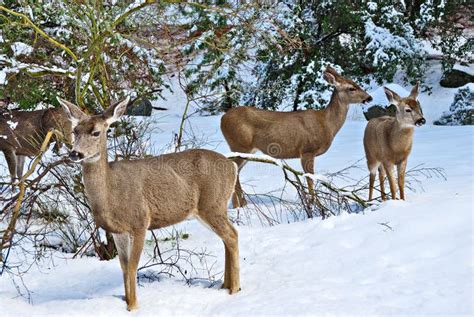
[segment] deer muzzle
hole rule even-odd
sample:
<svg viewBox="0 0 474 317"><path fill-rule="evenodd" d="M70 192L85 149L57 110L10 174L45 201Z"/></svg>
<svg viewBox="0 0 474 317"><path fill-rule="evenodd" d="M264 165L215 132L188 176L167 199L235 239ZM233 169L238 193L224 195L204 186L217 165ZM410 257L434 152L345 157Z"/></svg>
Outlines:
<svg viewBox="0 0 474 317"><path fill-rule="evenodd" d="M363 103L368 103L372 101L373 99L370 95L368 98L363 101Z"/></svg>
<svg viewBox="0 0 474 317"><path fill-rule="evenodd" d="M70 157L71 161L77 162L81 161L84 157L84 155L83 154L76 151L71 151L69 154L69 159Z"/></svg>
<svg viewBox="0 0 474 317"><path fill-rule="evenodd" d="M415 122L416 127L417 126L421 126L425 124L426 122L427 121L423 118L420 119Z"/></svg>

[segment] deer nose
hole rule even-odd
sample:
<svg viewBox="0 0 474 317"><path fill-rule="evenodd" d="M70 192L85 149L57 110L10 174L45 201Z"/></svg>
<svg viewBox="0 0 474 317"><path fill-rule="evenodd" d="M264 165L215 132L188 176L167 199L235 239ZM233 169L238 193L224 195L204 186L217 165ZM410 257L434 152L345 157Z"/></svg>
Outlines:
<svg viewBox="0 0 474 317"><path fill-rule="evenodd" d="M373 99L370 95L368 98L364 100L364 103L367 103L372 101Z"/></svg>
<svg viewBox="0 0 474 317"><path fill-rule="evenodd" d="M417 120L415 124L418 126L424 125L426 122L427 121L423 118L422 118L418 120Z"/></svg>
<svg viewBox="0 0 474 317"><path fill-rule="evenodd" d="M84 157L83 154L80 153L76 151L71 151L69 154L69 158L73 161L79 161Z"/></svg>

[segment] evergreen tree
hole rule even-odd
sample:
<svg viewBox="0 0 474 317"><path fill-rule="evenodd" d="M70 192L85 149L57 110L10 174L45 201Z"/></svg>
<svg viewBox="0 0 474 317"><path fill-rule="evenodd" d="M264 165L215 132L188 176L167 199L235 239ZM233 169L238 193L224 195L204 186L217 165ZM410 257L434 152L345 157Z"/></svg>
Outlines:
<svg viewBox="0 0 474 317"><path fill-rule="evenodd" d="M155 21L147 10L162 11L161 5L138 1L79 1L75 2L54 0L45 2L27 0L21 1L6 1L5 5L0 6L0 62L4 76L0 84L0 99L17 104L23 108L37 108L39 103L58 104L55 97L59 95L75 101L80 106L94 112L106 107L126 95L133 97L147 96L151 99L158 98L164 85L161 77L165 70L159 54L152 45L156 40L149 30L153 29Z"/></svg>

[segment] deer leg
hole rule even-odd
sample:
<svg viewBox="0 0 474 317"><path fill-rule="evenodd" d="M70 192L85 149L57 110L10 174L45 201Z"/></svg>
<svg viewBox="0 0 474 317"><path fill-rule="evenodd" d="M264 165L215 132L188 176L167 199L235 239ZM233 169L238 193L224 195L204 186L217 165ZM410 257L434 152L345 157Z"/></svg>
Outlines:
<svg viewBox="0 0 474 317"><path fill-rule="evenodd" d="M404 186L405 178L405 174L406 170L407 160L405 160L403 161L397 165L398 183L400 194L400 199L405 200Z"/></svg>
<svg viewBox="0 0 474 317"><path fill-rule="evenodd" d="M374 186L377 170L377 166L372 164L368 163L369 175L369 194L368 201L371 201L373 198L373 192Z"/></svg>
<svg viewBox="0 0 474 317"><path fill-rule="evenodd" d="M136 290L137 278L137 270L141 254L143 249L145 237L146 230L134 232L131 236L131 247L129 261L128 265L129 285L129 300L127 304L127 310L131 311L132 310L137 308Z"/></svg>
<svg viewBox="0 0 474 317"><path fill-rule="evenodd" d="M238 172L236 180L235 189L232 197L233 208L243 207L248 204L247 203L240 183L240 176L239 178L240 172L241 170L246 163L247 161L241 158L235 158L234 161L237 164L238 168Z"/></svg>
<svg viewBox="0 0 474 317"><path fill-rule="evenodd" d="M128 306L129 303L130 283L128 267L129 263L131 245L130 247L130 236L127 232L122 234L112 234L115 244L117 248L118 254L123 275L125 294L125 300Z"/></svg>
<svg viewBox="0 0 474 317"><path fill-rule="evenodd" d="M227 218L227 213L226 208L222 208L223 212L218 215L211 213L200 213L199 215L200 219L210 226L213 231L222 239L225 247L225 263L224 282L221 288L228 288L230 295L240 291L240 277L238 241L238 234L236 230Z"/></svg>
<svg viewBox="0 0 474 317"><path fill-rule="evenodd" d="M16 178L17 166L17 158L15 152L14 152L11 150L4 150L5 159L7 163L8 166L11 179L12 187L15 185L13 185L14 183Z"/></svg>
<svg viewBox="0 0 474 317"><path fill-rule="evenodd" d="M373 189L376 176L376 171L374 172L371 171L369 177L369 196L368 200L371 201L373 197Z"/></svg>
<svg viewBox="0 0 474 317"><path fill-rule="evenodd" d="M23 171L25 162L25 158L27 158L23 155L17 155L17 159L16 174L18 179L21 179L23 175Z"/></svg>
<svg viewBox="0 0 474 317"><path fill-rule="evenodd" d="M379 173L379 177L380 187L381 196L382 200L386 200L385 187L385 171L382 165L380 165L378 169Z"/></svg>
<svg viewBox="0 0 474 317"><path fill-rule="evenodd" d="M310 153L305 153L307 154L303 154L301 158L301 162L303 169L305 173L314 174L314 155ZM314 185L313 181L310 177L306 177L308 186L309 193L311 197L312 201L314 197Z"/></svg>
<svg viewBox="0 0 474 317"><path fill-rule="evenodd" d="M386 171L389 182L391 194L392 199L396 200L396 185L394 177L393 169L393 165L391 164L388 164L384 165L385 172Z"/></svg>

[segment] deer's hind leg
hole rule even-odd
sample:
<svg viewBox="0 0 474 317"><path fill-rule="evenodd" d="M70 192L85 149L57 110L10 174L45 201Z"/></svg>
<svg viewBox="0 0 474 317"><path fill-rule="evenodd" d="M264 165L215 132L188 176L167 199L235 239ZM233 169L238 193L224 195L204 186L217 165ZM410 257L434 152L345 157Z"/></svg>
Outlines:
<svg viewBox="0 0 474 317"><path fill-rule="evenodd" d="M227 217L227 211L225 207L221 207L222 212L217 215L211 212L199 212L199 218L209 226L223 241L225 249L225 267L223 288L229 289L229 293L233 294L240 291L240 273L239 260L238 239L238 235L237 231L230 222Z"/></svg>
<svg viewBox="0 0 474 317"><path fill-rule="evenodd" d="M240 172L243 167L246 163L247 161L241 158L235 158L234 161L237 164L238 170L235 186L234 192L232 196L232 203L234 208L243 207L248 204L247 203L245 198L243 190L240 183ZM250 153L253 151L235 151L237 152L246 153Z"/></svg>

